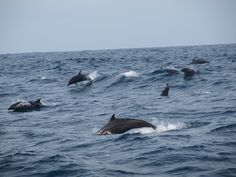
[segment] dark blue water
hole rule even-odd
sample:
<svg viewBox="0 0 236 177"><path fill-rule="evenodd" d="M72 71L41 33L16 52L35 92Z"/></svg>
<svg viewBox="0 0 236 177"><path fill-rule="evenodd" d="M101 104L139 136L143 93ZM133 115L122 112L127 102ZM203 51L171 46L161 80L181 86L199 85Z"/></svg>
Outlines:
<svg viewBox="0 0 236 177"><path fill-rule="evenodd" d="M49 177L82 176L90 177L97 176L219 176L236 176L236 45L217 45L209 46L158 48L69 52L14 54L0 55L0 177L19 176ZM106 124L113 113L122 118L136 118L145 120L157 126L157 131L151 131L147 129L135 130L118 135L102 136L96 136L97 131ZM13 103L20 100L33 100L42 97L42 102L48 106L38 111L20 113L10 112L6 109ZM80 69L94 81L90 84L84 83L67 87L67 83L70 78L79 72ZM185 79L182 72L170 75L164 70L168 68L175 68L179 70L184 67L191 67L198 72L191 78ZM194 57L207 59L210 64L198 65L188 65ZM168 82L170 86L170 97L161 97L160 94Z"/></svg>

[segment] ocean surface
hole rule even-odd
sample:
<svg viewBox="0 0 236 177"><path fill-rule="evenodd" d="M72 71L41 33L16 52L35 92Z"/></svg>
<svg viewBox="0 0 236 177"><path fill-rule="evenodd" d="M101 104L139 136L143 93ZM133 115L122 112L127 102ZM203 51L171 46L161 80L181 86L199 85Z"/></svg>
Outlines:
<svg viewBox="0 0 236 177"><path fill-rule="evenodd" d="M0 55L0 177L77 177L81 176L92 177L125 176L145 176L149 177L164 176L209 177L236 176L236 44L228 45L195 46L187 47L151 48L90 51L13 54ZM102 136L96 135L97 131L105 125L113 113L119 118L134 118L148 121L157 127L156 131L145 128L132 130L123 134ZM24 112L11 112L7 110L10 105L18 101L39 99L47 106L38 111ZM85 82L74 85L67 86L68 80L81 70L91 78L92 82ZM197 71L193 77L186 79L180 70L185 67L189 67ZM203 58L211 63L201 65L188 65L195 58ZM161 97L160 94L168 82L170 86L169 97ZM180 72L169 74L165 70L173 68Z"/></svg>

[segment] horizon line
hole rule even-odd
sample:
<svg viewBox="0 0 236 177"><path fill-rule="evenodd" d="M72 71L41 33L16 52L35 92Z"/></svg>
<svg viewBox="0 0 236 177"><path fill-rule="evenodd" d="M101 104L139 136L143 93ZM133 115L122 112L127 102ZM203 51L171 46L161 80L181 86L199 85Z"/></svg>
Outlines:
<svg viewBox="0 0 236 177"><path fill-rule="evenodd" d="M152 47L154 46L148 47L133 47L116 48L112 48L96 49L89 49L73 50L68 50L48 51L35 51L23 52L7 53L0 53L0 55L10 55L23 54L40 53L64 53L75 52L92 51L98 51L115 50L119 50L136 49L140 49L157 48L166 48L183 47L191 47L204 46L208 46L225 45L232 45L236 44L236 42L232 42L234 43L227 43L211 44L196 44L184 45L166 46Z"/></svg>

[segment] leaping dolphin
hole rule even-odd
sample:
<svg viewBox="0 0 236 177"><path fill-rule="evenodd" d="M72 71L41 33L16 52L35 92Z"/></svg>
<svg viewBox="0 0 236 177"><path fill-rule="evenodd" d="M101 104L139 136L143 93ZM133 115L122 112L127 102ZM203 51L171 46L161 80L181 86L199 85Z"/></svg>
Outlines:
<svg viewBox="0 0 236 177"><path fill-rule="evenodd" d="M13 110L13 112L24 112L28 111L37 110L44 106L41 102L41 99L37 99L36 101L30 101L26 102L20 101L11 105L8 109L9 110Z"/></svg>
<svg viewBox="0 0 236 177"><path fill-rule="evenodd" d="M76 84L78 82L89 80L91 79L89 78L85 75L81 73L81 69L80 72L79 71L78 75L72 77L69 81L67 85L68 86L72 84Z"/></svg>
<svg viewBox="0 0 236 177"><path fill-rule="evenodd" d="M121 134L132 129L138 128L149 127L153 128L155 131L156 127L150 123L147 122L143 120L134 119L126 118L117 118L116 119L115 114L113 114L110 119L108 123L102 128L98 131L97 135L102 135L117 134Z"/></svg>

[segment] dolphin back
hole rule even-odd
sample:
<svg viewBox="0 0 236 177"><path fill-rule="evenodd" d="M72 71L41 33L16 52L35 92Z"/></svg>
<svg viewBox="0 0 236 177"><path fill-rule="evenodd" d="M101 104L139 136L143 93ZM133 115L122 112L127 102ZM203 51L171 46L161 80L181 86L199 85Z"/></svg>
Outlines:
<svg viewBox="0 0 236 177"><path fill-rule="evenodd" d="M44 105L39 101L42 99L39 99L35 101L31 101L23 102L21 101L13 104L7 109L9 110L13 110L13 112L23 112L35 110L39 109Z"/></svg>
<svg viewBox="0 0 236 177"><path fill-rule="evenodd" d="M119 134L123 133L132 129L139 128L149 127L154 129L155 131L156 127L150 123L143 120L135 119L112 119L114 120L110 120L103 128L99 130L97 134L99 135L114 134Z"/></svg>

